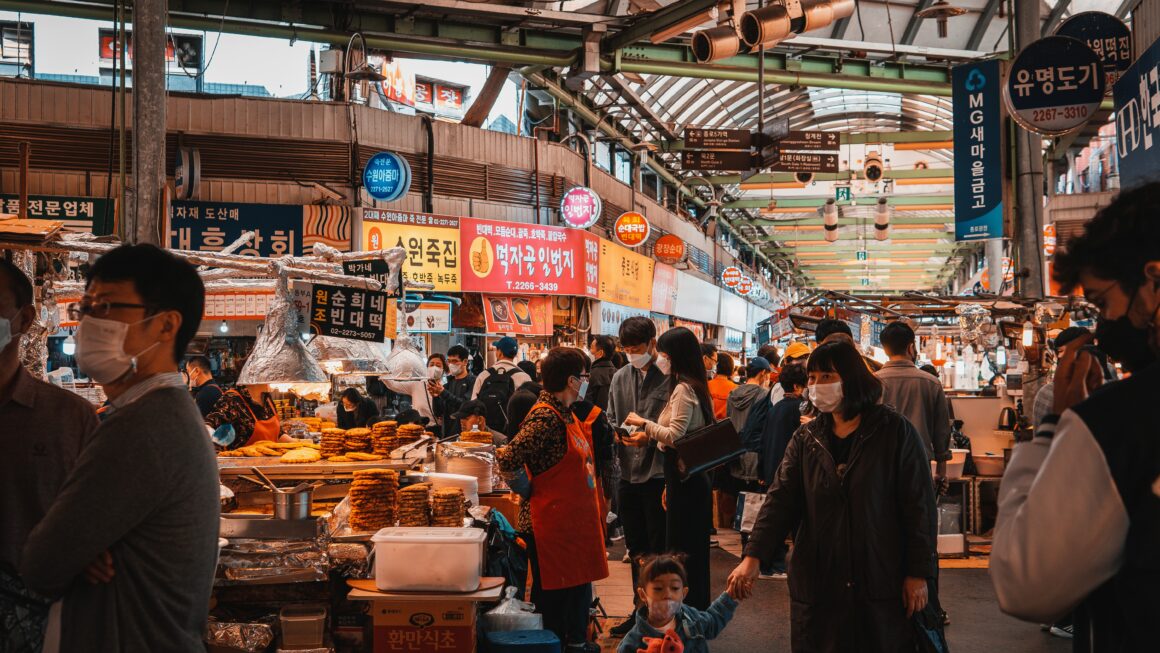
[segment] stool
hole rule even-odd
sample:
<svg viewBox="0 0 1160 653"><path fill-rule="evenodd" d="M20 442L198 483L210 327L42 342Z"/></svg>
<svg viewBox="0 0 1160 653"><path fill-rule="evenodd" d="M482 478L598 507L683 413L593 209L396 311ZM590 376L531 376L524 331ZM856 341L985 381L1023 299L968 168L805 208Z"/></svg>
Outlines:
<svg viewBox="0 0 1160 653"><path fill-rule="evenodd" d="M485 635L488 653L561 653L561 643L557 636L551 631L545 630L526 630L522 631L491 632Z"/></svg>

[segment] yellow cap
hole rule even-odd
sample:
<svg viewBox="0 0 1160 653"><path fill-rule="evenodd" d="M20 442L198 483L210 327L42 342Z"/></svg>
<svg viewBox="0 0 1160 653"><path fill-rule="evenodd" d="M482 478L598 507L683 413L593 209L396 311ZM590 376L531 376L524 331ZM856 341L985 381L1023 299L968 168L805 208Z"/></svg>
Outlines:
<svg viewBox="0 0 1160 653"><path fill-rule="evenodd" d="M811 353L810 348L805 343L795 342L788 345L784 354L783 359L796 359L808 357Z"/></svg>

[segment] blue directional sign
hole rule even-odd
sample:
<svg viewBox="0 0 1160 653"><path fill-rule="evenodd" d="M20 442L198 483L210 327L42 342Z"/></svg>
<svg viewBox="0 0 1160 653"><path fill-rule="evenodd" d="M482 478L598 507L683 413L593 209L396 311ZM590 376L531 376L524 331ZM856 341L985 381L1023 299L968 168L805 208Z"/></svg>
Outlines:
<svg viewBox="0 0 1160 653"><path fill-rule="evenodd" d="M991 60L961 65L952 69L954 157L954 196L956 241L970 241L1003 237L1003 208L1002 129L1000 106L1001 73L999 61Z"/></svg>
<svg viewBox="0 0 1160 653"><path fill-rule="evenodd" d="M1004 99L1013 118L1027 130L1050 136L1062 135L1085 124L1097 111L1105 95L1106 81L1100 58L1086 43L1067 36L1051 36L1036 41L1022 50L1011 64L1003 91Z"/></svg>
<svg viewBox="0 0 1160 653"><path fill-rule="evenodd" d="M1160 114L1157 110L1160 104L1160 39L1147 49L1114 86L1114 94L1121 187L1126 189L1160 178Z"/></svg>
<svg viewBox="0 0 1160 653"><path fill-rule="evenodd" d="M407 161L401 156L392 152L381 152L374 155L368 162L363 172L363 184L369 194L375 199L388 202L394 201L406 195L411 183L411 170Z"/></svg>

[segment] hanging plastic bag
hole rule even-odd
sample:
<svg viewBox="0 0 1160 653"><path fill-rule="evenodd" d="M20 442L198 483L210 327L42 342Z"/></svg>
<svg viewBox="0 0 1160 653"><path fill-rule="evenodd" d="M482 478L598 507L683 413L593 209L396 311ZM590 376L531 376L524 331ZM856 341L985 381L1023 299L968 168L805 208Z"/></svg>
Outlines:
<svg viewBox="0 0 1160 653"><path fill-rule="evenodd" d="M487 612L484 617L485 631L490 632L498 632L532 630L543 630L543 624L542 615L535 613L535 605L514 598L518 590L514 587L508 587L505 591L505 599L499 603L497 607Z"/></svg>

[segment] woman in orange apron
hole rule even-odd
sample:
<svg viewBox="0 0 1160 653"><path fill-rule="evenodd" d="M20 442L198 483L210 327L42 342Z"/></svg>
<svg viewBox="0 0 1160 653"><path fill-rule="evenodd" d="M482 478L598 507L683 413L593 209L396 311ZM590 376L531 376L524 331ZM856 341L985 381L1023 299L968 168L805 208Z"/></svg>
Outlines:
<svg viewBox="0 0 1160 653"><path fill-rule="evenodd" d="M531 487L531 499L522 503L517 526L528 543L533 575L532 600L543 615L545 628L555 632L567 650L583 650L587 645L588 612L592 601L592 582L608 576L607 556L604 544L604 515L591 437L570 412L569 407L586 392L585 355L577 349L557 347L551 350L542 365L544 390L510 444L496 452L500 471L510 477L526 471Z"/></svg>

